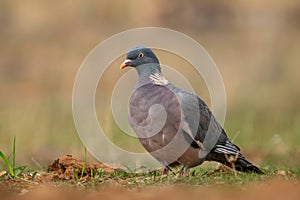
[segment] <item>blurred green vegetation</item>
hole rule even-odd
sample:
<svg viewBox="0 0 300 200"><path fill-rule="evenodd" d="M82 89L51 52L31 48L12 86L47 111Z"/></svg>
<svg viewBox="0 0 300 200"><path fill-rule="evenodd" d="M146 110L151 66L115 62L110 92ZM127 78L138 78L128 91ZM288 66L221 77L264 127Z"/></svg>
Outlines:
<svg viewBox="0 0 300 200"><path fill-rule="evenodd" d="M300 48L300 2L291 0L271 2L251 1L231 1L224 3L220 1L209 2L183 1L149 1L142 3L148 10L140 9L140 2L116 0L110 1L65 1L61 2L39 1L11 1L5 0L0 2L0 145L1 151L9 153L12 137L17 136L17 161L32 166L45 165L60 155L67 154L82 156L82 147L73 122L72 113L72 89L77 70L84 59L97 44L113 34L135 27L152 26L161 26L181 31L197 40L210 54L218 66L223 78L227 94L227 115L225 127L231 139L237 135L235 141L254 162L264 165L300 166L300 103L299 60ZM111 90L117 79L125 72L118 70L119 62L124 58L119 58L110 67L104 80L100 81L97 107L100 123L104 123L113 141L125 148L129 148L134 144L138 144L136 140L129 140L116 128L108 107ZM199 77L195 77L189 70L183 70L199 96L209 103L209 96ZM162 52L158 52L161 61L179 70L180 66L175 59L170 59Z"/></svg>

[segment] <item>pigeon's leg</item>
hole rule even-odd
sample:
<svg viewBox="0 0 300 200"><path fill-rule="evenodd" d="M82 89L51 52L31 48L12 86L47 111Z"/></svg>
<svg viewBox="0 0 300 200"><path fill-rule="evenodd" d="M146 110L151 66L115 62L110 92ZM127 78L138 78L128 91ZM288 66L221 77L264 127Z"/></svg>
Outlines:
<svg viewBox="0 0 300 200"><path fill-rule="evenodd" d="M162 175L163 176L165 175L169 172L167 171L171 171L175 176L177 174L167 165L166 164L163 170Z"/></svg>
<svg viewBox="0 0 300 200"><path fill-rule="evenodd" d="M165 167L162 172L162 176L167 175L167 174L169 170L167 167Z"/></svg>
<svg viewBox="0 0 300 200"><path fill-rule="evenodd" d="M184 165L180 173L181 176L183 176L187 174L188 167L185 165Z"/></svg>

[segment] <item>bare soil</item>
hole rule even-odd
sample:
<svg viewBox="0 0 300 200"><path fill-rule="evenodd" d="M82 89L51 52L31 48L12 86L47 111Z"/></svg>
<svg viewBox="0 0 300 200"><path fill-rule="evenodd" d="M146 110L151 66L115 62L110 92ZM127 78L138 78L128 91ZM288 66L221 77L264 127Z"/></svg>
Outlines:
<svg viewBox="0 0 300 200"><path fill-rule="evenodd" d="M243 188L234 188L226 186L193 187L188 188L184 186L167 186L141 189L135 190L131 189L127 189L113 185L108 186L100 190L95 189L93 190L83 190L77 187L71 188L60 187L58 188L51 184L46 184L37 186L29 190L24 189L19 193L17 195L9 193L6 191L2 191L0 199L5 199L36 200L43 199L50 200L70 199L74 200L85 199L93 199L97 200L102 199L158 199L170 199L175 200L188 198L189 200L198 199L211 199L234 200L242 199L247 200L255 199L258 200L262 199L263 200L267 199L278 200L286 199L291 200L299 200L300 196L300 186L299 182L290 182L283 180L275 180L255 185L250 185Z"/></svg>

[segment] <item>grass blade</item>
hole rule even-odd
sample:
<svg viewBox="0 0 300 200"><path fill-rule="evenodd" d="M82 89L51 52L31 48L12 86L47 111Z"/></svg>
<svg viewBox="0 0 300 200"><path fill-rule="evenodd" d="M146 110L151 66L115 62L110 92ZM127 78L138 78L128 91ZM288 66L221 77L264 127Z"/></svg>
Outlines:
<svg viewBox="0 0 300 200"><path fill-rule="evenodd" d="M81 176L80 177L82 178L85 170L86 164L86 148L84 145L84 161L81 172Z"/></svg>
<svg viewBox="0 0 300 200"><path fill-rule="evenodd" d="M15 168L14 167L14 172L16 177L17 177L22 174L27 167L28 166L19 166Z"/></svg>
<svg viewBox="0 0 300 200"><path fill-rule="evenodd" d="M9 162L9 161L5 155L0 151L0 156L4 162L4 164L5 164L9 174L13 177L15 177L14 171L10 163Z"/></svg>
<svg viewBox="0 0 300 200"><path fill-rule="evenodd" d="M77 183L79 179L79 178L75 168L73 165L73 175L76 181Z"/></svg>
<svg viewBox="0 0 300 200"><path fill-rule="evenodd" d="M12 159L12 167L14 171L15 166L15 162L16 156L15 158L16 154L16 150L15 152L16 148L16 137L14 137L13 144Z"/></svg>

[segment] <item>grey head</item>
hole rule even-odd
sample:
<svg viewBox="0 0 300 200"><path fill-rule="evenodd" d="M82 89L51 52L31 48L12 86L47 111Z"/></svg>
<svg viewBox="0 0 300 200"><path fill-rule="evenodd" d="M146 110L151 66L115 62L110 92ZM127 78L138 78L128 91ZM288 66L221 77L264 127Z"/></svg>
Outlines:
<svg viewBox="0 0 300 200"><path fill-rule="evenodd" d="M128 51L126 56L126 60L121 64L120 69L123 69L127 67L132 67L136 69L138 73L139 77L148 77L157 73L161 73L161 70L158 58L156 56L151 49L146 47L140 46L135 46Z"/></svg>

